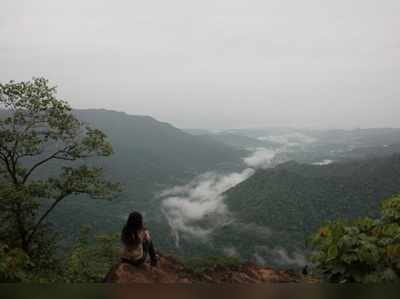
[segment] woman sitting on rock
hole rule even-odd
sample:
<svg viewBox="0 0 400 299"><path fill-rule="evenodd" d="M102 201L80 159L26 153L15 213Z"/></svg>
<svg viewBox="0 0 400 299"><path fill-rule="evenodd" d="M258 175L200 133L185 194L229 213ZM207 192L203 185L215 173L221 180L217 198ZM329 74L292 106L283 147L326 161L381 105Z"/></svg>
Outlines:
<svg viewBox="0 0 400 299"><path fill-rule="evenodd" d="M153 244L150 235L149 231L145 228L143 222L143 218L141 214L137 212L134 212L129 215L129 217L123 229L121 235L121 240L123 244L123 252L121 257L121 261L133 265L137 266L141 265L145 263L148 255L150 256L151 264L153 266L157 266L158 260L159 259L155 252Z"/></svg>

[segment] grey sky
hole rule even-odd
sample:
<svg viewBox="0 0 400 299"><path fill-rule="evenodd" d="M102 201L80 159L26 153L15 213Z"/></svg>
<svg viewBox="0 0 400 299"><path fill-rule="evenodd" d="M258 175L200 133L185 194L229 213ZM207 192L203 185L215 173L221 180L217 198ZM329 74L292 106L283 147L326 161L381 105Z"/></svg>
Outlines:
<svg viewBox="0 0 400 299"><path fill-rule="evenodd" d="M216 0L130 0L0 0L0 81L26 80L34 76L45 76L58 85L60 95L77 108L105 108L125 111L134 114L147 114L181 127L226 128L273 125L293 125L323 127L351 127L400 126L400 0Z"/></svg>

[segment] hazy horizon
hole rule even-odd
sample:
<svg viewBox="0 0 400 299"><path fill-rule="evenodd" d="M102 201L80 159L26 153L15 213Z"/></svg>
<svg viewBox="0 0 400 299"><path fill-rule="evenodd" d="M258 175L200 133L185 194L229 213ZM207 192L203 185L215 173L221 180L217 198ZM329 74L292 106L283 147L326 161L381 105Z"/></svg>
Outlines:
<svg viewBox="0 0 400 299"><path fill-rule="evenodd" d="M182 127L178 126L171 122L166 121L153 116L149 114L137 114L119 110L100 108L78 108L72 107L73 110L102 111L107 111L111 112L124 113L128 115L142 117L150 117L162 123L167 123L179 129L184 130L203 130L216 133L221 132L233 130L260 129L267 129L274 128L279 129L308 130L306 129L315 130L319 130L323 131L328 130L343 130L348 131L362 129L400 129L400 127L381 126L373 127L350 127L344 128L339 126L337 127L322 127L302 125L284 124L267 124L250 126L234 127L227 127L223 128L217 127Z"/></svg>
<svg viewBox="0 0 400 299"><path fill-rule="evenodd" d="M400 25L400 2L393 0L316 1L275 0L267 1L206 0L199 2L178 0L125 1L5 0L0 11L0 82L29 80L34 76L44 76L57 86L60 98L68 100L72 107L79 109L104 109L120 111L136 115L147 115L180 128L223 129L262 127L300 127L324 129L343 129L389 127L400 127L400 119L397 114L400 109L400 35L396 32Z"/></svg>

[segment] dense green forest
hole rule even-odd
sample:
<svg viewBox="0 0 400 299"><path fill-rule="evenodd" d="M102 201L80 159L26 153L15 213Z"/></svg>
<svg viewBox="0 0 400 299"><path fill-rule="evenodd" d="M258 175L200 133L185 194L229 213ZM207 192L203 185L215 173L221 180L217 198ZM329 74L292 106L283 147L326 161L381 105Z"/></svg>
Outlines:
<svg viewBox="0 0 400 299"><path fill-rule="evenodd" d="M243 256L252 257L259 246L269 264L277 261L277 256L270 256L269 252L276 248L283 248L290 252L305 252L309 235L318 227L328 221L338 219L351 219L363 216L377 217L381 200L391 196L400 191L400 155L394 155L389 157L338 163L322 166L309 165L290 162L280 165L273 169L260 170L247 180L227 192L225 201L235 217L235 222L215 233L214 239L217 244L234 246ZM252 223L256 229L252 232L248 230L241 234L241 228ZM259 228L265 228L265 234L261 236ZM263 245L268 248L262 251Z"/></svg>

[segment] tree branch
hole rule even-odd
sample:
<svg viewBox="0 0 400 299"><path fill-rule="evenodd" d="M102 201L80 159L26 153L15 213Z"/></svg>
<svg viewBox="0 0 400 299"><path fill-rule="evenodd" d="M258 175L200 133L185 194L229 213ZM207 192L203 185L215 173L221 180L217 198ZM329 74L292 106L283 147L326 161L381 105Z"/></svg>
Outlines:
<svg viewBox="0 0 400 299"><path fill-rule="evenodd" d="M56 206L64 199L69 195L72 194L69 192L64 192L66 193L62 193L52 204L46 211L39 219L37 223L33 226L32 230L27 239L27 243L30 244L33 238L37 232L39 228L42 223Z"/></svg>
<svg viewBox="0 0 400 299"><path fill-rule="evenodd" d="M49 161L55 157L61 151L57 151L57 152L53 154L41 161L32 166L28 172L27 172L23 178L22 183L23 181L23 185L24 184L35 169Z"/></svg>
<svg viewBox="0 0 400 299"><path fill-rule="evenodd" d="M46 158L32 166L28 172L27 172L23 178L22 183L24 184L35 169L49 161L53 159L57 159L73 161L77 159L72 158L58 157L56 156L67 151L68 147L68 146L63 149L58 151Z"/></svg>
<svg viewBox="0 0 400 299"><path fill-rule="evenodd" d="M7 171L9 174L15 186L18 186L19 184L18 179L17 179L15 171L12 170L15 168L10 166L9 157L3 153L0 152L0 158L4 163L6 167Z"/></svg>

